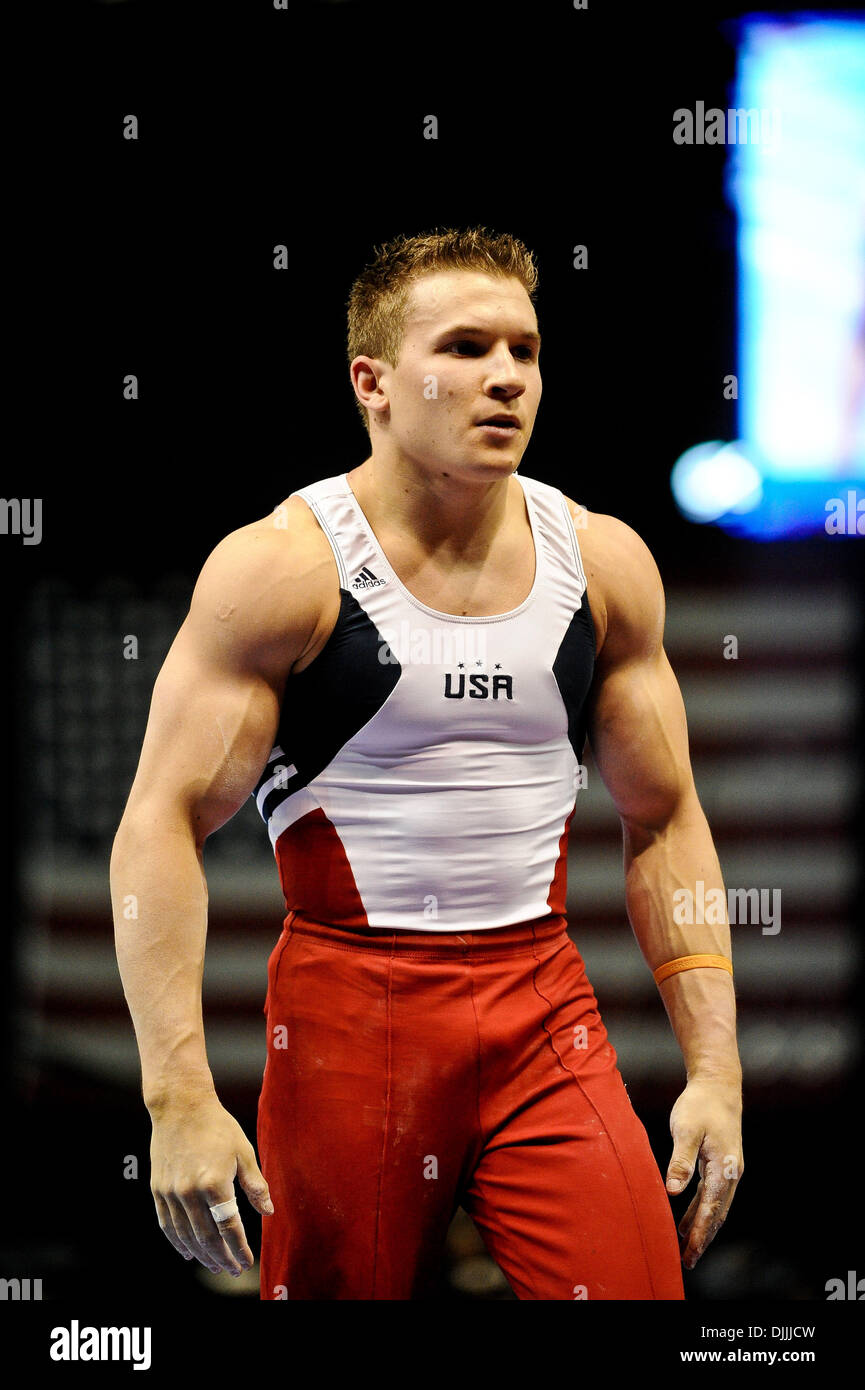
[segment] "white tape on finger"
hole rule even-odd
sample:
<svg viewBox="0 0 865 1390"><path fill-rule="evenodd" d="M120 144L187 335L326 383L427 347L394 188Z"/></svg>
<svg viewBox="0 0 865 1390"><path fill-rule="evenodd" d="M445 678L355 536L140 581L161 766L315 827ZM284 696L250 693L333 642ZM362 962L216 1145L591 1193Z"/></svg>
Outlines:
<svg viewBox="0 0 865 1390"><path fill-rule="evenodd" d="M237 1200L233 1198L225 1202L210 1207L209 1209L214 1219L217 1224L228 1220L237 1215L239 1211Z"/></svg>

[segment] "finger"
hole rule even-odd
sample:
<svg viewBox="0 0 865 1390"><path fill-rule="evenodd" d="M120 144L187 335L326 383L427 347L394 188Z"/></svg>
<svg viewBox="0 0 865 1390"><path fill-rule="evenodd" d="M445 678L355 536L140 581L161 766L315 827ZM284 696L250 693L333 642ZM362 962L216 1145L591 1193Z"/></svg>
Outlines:
<svg viewBox="0 0 865 1390"><path fill-rule="evenodd" d="M699 1181L694 1195L677 1229L682 1236L688 1234L703 1197L705 1176L705 1160L699 1155L697 1166Z"/></svg>
<svg viewBox="0 0 865 1390"><path fill-rule="evenodd" d="M220 1272L225 1271L237 1276L253 1264L253 1257L246 1242L240 1217L236 1214L220 1221L216 1221L209 1208L228 1202L236 1207L233 1190L226 1196L225 1192L219 1193L218 1189L203 1188L190 1195L186 1204L187 1213L197 1240L218 1264ZM234 1248L223 1238L230 1233Z"/></svg>
<svg viewBox="0 0 865 1390"><path fill-rule="evenodd" d="M152 1192L160 1228L174 1248L188 1261L193 1258L193 1254L181 1240L177 1233L166 1203L159 1193Z"/></svg>
<svg viewBox="0 0 865 1390"><path fill-rule="evenodd" d="M723 1223L732 1196L729 1181L721 1176L713 1164L709 1162L705 1179L701 1186L700 1201L688 1232L683 1254L683 1260L687 1268L692 1268L708 1246Z"/></svg>
<svg viewBox="0 0 865 1390"><path fill-rule="evenodd" d="M705 1240L703 1248L707 1246L727 1217L735 1193L736 1183L728 1180L721 1180L723 1185L720 1191L714 1195L709 1194L709 1199L711 1203L708 1216L709 1224L713 1227L711 1235ZM700 1228L697 1220L701 1214L699 1208L692 1221L692 1227L697 1227L693 1232L695 1241L700 1235Z"/></svg>
<svg viewBox="0 0 865 1390"><path fill-rule="evenodd" d="M236 1200L232 1197L227 1199L227 1208L223 1213L217 1208L221 1205L206 1198L207 1217L220 1234L231 1257L243 1269L251 1269L254 1264L254 1255L248 1243Z"/></svg>
<svg viewBox="0 0 865 1390"><path fill-rule="evenodd" d="M675 1195L683 1190L689 1183L693 1175L701 1142L703 1137L698 1129L684 1132L678 1131L674 1134L674 1147L666 1178L666 1188L668 1192Z"/></svg>
<svg viewBox="0 0 865 1390"><path fill-rule="evenodd" d="M238 1153L237 1160L237 1177L246 1196L254 1208L261 1214L272 1215L274 1210L267 1183L256 1162L254 1151L250 1145L248 1152Z"/></svg>
<svg viewBox="0 0 865 1390"><path fill-rule="evenodd" d="M222 1273L222 1266L216 1260L211 1252L199 1239L190 1221L182 1198L173 1194L167 1194L166 1199L173 1223L178 1236L204 1267L215 1273Z"/></svg>
<svg viewBox="0 0 865 1390"><path fill-rule="evenodd" d="M248 1244L241 1218L239 1214L216 1222L217 1228L232 1258L239 1267L237 1272L251 1268L254 1263L254 1256Z"/></svg>
<svg viewBox="0 0 865 1390"><path fill-rule="evenodd" d="M679 1222L677 1229L680 1236L684 1238L681 1244L683 1249L691 1232L696 1216L702 1205L707 1192L705 1179L707 1166L707 1161L701 1156L697 1163L701 1180L694 1196L687 1210ZM722 1189L720 1193L720 1208L714 1217L717 1231L725 1219L732 1201L738 1181L738 1176L731 1181L726 1159L723 1175L718 1178L718 1186ZM736 1173L741 1174L742 1167L740 1162ZM718 1166L715 1161L712 1171ZM703 1248L710 1243L707 1239Z"/></svg>
<svg viewBox="0 0 865 1390"><path fill-rule="evenodd" d="M685 1213L681 1219L677 1227L679 1235L685 1238L690 1234L691 1228L702 1198L702 1182L698 1187L696 1192Z"/></svg>
<svg viewBox="0 0 865 1390"><path fill-rule="evenodd" d="M682 1261L686 1268L693 1269L714 1239L723 1224L723 1217L717 1216L709 1224L693 1232L685 1243L681 1253Z"/></svg>

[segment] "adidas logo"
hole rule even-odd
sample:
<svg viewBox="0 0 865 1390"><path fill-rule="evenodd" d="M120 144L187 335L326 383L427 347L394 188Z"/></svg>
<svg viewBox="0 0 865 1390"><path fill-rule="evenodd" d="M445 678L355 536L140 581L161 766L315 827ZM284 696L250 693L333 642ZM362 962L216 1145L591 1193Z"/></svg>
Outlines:
<svg viewBox="0 0 865 1390"><path fill-rule="evenodd" d="M352 582L352 587L356 589L368 589L386 584L387 581L376 577L368 567L363 567L359 573Z"/></svg>

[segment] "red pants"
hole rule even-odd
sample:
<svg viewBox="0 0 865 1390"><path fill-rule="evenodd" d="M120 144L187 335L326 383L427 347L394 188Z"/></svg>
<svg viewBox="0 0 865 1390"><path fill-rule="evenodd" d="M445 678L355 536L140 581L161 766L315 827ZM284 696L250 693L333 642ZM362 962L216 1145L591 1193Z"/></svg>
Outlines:
<svg viewBox="0 0 865 1390"><path fill-rule="evenodd" d="M579 952L567 934L564 917L466 934L344 929L290 914L268 965L267 1056L258 1116L259 1155L276 1213L262 1218L261 1298L403 1300L428 1297L441 1265L447 1230L458 1205L469 1213L518 1298L533 1300L678 1300L684 1298L677 1236L668 1196L642 1124L631 1106Z"/></svg>

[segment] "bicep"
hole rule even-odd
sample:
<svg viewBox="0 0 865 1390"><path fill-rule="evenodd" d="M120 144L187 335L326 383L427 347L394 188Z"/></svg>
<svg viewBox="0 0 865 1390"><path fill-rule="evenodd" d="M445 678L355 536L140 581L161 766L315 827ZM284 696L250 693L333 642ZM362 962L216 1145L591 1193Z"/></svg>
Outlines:
<svg viewBox="0 0 865 1390"><path fill-rule="evenodd" d="M188 618L178 633L154 685L149 715L137 770L123 818L136 817L140 823L191 829L199 843L233 816L253 790L273 747L279 716L279 696L272 683L256 670L246 670L227 660L197 633L195 623Z"/></svg>
<svg viewBox="0 0 865 1390"><path fill-rule="evenodd" d="M649 829L662 827L693 788L685 710L681 691L662 645L654 651L599 671L590 698L588 738L598 769L623 820Z"/></svg>
<svg viewBox="0 0 865 1390"><path fill-rule="evenodd" d="M183 834L191 829L199 843L233 816L254 789L276 741L282 698L289 671L333 606L334 568L326 540L297 532L288 540L276 531L269 520L242 528L223 539L209 556L196 583L189 610L155 682L139 763L123 819L145 828L169 825Z"/></svg>

